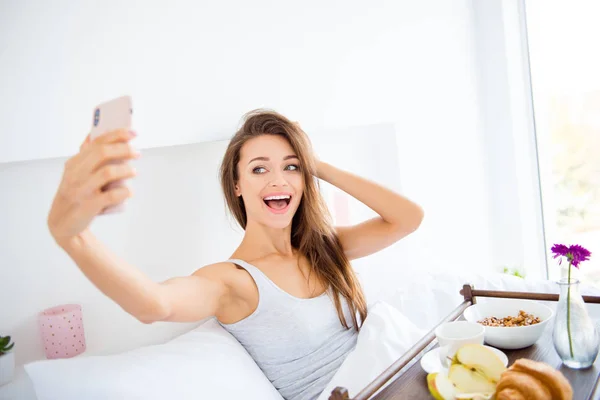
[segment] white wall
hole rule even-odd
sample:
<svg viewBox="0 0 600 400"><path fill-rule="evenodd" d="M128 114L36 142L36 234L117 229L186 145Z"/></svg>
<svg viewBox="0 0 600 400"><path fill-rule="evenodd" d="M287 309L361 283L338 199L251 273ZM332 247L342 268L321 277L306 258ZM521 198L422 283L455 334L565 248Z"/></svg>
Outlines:
<svg viewBox="0 0 600 400"><path fill-rule="evenodd" d="M441 113L439 123L461 132L465 104L472 104L469 52L468 1L351 0L284 2L274 0L174 1L44 1L0 2L0 119L3 133L0 137L0 162L67 156L77 149L90 126L93 107L98 103L123 94L133 95L135 127L142 133L137 144L143 148L228 138L243 113L260 106L272 107L301 122L309 130L370 124L414 117L429 120L432 111ZM415 135L429 130L430 126L420 126Z"/></svg>
<svg viewBox="0 0 600 400"><path fill-rule="evenodd" d="M493 263L489 227L491 207L485 185L487 177L486 155L481 151L486 133L482 126L475 39L478 33L471 0L453 1L322 1L311 0L296 4L262 0L251 2L169 2L168 8L159 2L119 2L40 4L33 2L15 4L3 13L11 17L0 38L9 38L1 63L11 74L0 74L5 91L0 94L0 115L7 132L18 132L0 137L0 162L71 154L77 148L89 126L93 106L100 101L128 92L134 97L134 127L141 133L135 144L141 148L228 138L242 114L259 106L272 107L298 121L309 132L380 123L396 123L402 179L406 192L427 209L425 245L442 256L456 250L447 238L464 231L465 242L472 241L475 255L464 263L471 268L485 268ZM35 118L26 117L32 113L44 113ZM44 57L53 51L56 57Z"/></svg>

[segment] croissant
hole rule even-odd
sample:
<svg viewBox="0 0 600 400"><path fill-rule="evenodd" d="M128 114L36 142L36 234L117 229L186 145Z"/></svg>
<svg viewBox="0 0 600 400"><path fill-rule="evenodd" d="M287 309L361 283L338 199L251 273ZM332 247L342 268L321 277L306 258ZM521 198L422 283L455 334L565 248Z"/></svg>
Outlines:
<svg viewBox="0 0 600 400"><path fill-rule="evenodd" d="M573 400L573 391L571 385L561 372L553 368L548 364L527 359L520 359L514 362L512 366L503 372L496 388L496 400Z"/></svg>

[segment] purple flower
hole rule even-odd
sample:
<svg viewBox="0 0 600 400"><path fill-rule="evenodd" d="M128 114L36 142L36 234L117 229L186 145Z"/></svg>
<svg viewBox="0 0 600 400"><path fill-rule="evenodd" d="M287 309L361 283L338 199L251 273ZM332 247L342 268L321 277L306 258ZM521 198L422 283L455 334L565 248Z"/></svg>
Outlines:
<svg viewBox="0 0 600 400"><path fill-rule="evenodd" d="M571 245L569 248L570 261L572 262L572 265L578 268L578 265L580 262L588 260L591 254L591 252L579 245Z"/></svg>
<svg viewBox="0 0 600 400"><path fill-rule="evenodd" d="M551 249L551 251L555 254L554 257L555 258L559 257L560 256L566 256L570 248L565 245L561 244L555 244Z"/></svg>
<svg viewBox="0 0 600 400"><path fill-rule="evenodd" d="M570 264L578 268L580 262L588 260L591 254L590 251L579 245L572 245L568 247L562 244L556 244L550 249L554 254L554 258L560 257L562 256L566 257Z"/></svg>

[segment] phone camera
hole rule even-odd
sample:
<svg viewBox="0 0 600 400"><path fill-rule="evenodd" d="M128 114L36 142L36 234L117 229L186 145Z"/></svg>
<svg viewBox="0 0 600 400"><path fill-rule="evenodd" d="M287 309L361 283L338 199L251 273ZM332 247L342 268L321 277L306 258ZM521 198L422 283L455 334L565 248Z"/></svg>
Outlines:
<svg viewBox="0 0 600 400"><path fill-rule="evenodd" d="M100 109L96 109L94 115L94 126L97 126L99 122L100 116Z"/></svg>

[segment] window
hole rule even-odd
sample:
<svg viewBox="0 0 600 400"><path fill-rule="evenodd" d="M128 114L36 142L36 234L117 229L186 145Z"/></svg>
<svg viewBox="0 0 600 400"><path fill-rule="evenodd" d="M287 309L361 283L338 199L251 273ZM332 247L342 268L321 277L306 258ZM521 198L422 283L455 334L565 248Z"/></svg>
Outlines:
<svg viewBox="0 0 600 400"><path fill-rule="evenodd" d="M540 175L545 235L548 248L554 243L581 244L592 252L591 260L584 263L576 276L586 283L600 285L600 73L600 54L597 50L597 39L600 35L600 26L597 22L597 16L600 12L600 4L593 2L547 2L528 0L525 4L530 69ZM554 279L559 278L555 260L548 254L549 275Z"/></svg>

